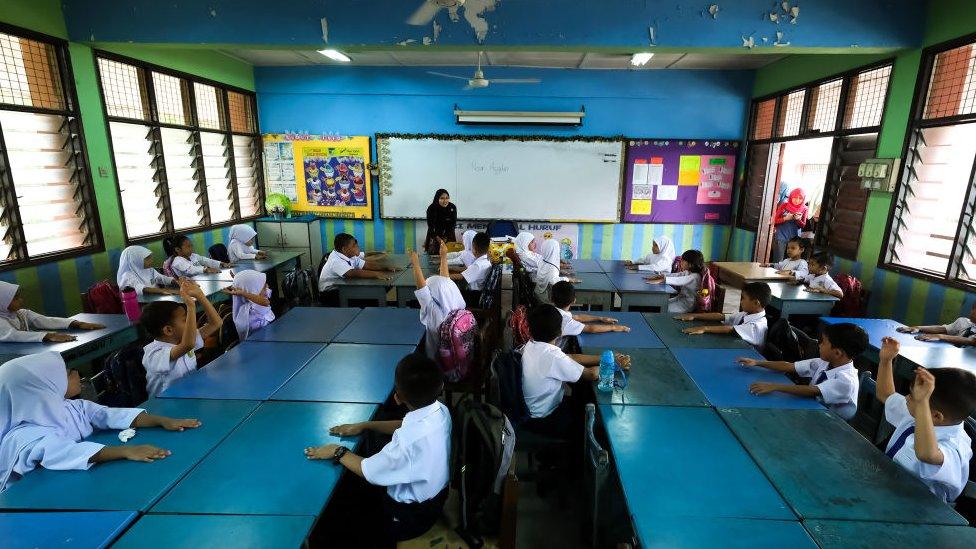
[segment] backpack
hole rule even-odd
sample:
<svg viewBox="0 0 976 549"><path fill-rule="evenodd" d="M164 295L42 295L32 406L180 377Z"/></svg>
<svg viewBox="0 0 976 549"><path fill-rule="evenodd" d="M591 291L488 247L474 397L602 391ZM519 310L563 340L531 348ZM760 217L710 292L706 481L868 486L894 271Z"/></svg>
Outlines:
<svg viewBox="0 0 976 549"><path fill-rule="evenodd" d="M318 290L317 281L310 269L296 269L287 273L284 278L282 286L283 296L288 305L293 306L314 306L318 300Z"/></svg>
<svg viewBox="0 0 976 549"><path fill-rule="evenodd" d="M104 363L103 371L108 381L108 387L102 399L102 404L112 407L133 407L148 400L146 372L142 362L144 351L140 345L131 345L109 355Z"/></svg>
<svg viewBox="0 0 976 549"><path fill-rule="evenodd" d="M696 295L696 312L708 312L712 311L713 298L716 292L716 285L715 278L711 271L711 266L709 266L702 272L701 279L701 285L699 290Z"/></svg>
<svg viewBox="0 0 976 549"><path fill-rule="evenodd" d="M164 261L163 266L163 273L167 276L173 278L177 278L172 269L172 263L176 256L170 256Z"/></svg>
<svg viewBox="0 0 976 549"><path fill-rule="evenodd" d="M866 313L867 297L861 283L857 278L851 275L841 275L835 280L843 292L843 296L831 311L831 316L846 317L863 317Z"/></svg>
<svg viewBox="0 0 976 549"><path fill-rule="evenodd" d="M522 356L516 349L504 352L498 352L492 362L493 380L493 385L497 384L497 393L495 401L500 409L509 420L516 427L531 417L528 407L525 402L522 384Z"/></svg>
<svg viewBox="0 0 976 549"><path fill-rule="evenodd" d="M680 263L682 259L683 258L680 255L676 256L672 263L672 267L671 271L672 273L676 273L681 272L681 268Z"/></svg>
<svg viewBox="0 0 976 549"><path fill-rule="evenodd" d="M770 326L768 330L763 354L768 360L794 362L816 357L819 353L817 341L811 338L799 329L790 325L787 319L779 319Z"/></svg>
<svg viewBox="0 0 976 549"><path fill-rule="evenodd" d="M479 300L479 307L482 309L491 309L494 303L495 297L500 281L502 269L502 265L498 264L491 267L484 281Z"/></svg>
<svg viewBox="0 0 976 549"><path fill-rule="evenodd" d="M521 304L516 306L508 320L508 324L512 332L513 348L518 348L522 346L532 338L528 327L527 318L527 310L526 306Z"/></svg>
<svg viewBox="0 0 976 549"><path fill-rule="evenodd" d="M446 381L454 383L465 379L472 369L476 356L476 343L478 332L477 322L472 312L465 309L459 309L451 312L439 326L439 345L438 350L439 364Z"/></svg>
<svg viewBox="0 0 976 549"><path fill-rule="evenodd" d="M208 251L210 258L224 263L230 263L229 253L226 246L221 243L211 245Z"/></svg>
<svg viewBox="0 0 976 549"><path fill-rule="evenodd" d="M502 487L506 476L511 468L515 446L515 431L507 417L494 405L478 402L469 397L464 399L456 406L453 419L451 462L453 483L459 493L459 534L473 547L481 546L483 537L497 534L500 529L502 502Z"/></svg>
<svg viewBox="0 0 976 549"><path fill-rule="evenodd" d="M516 268L513 272L513 296L516 304L520 304L530 308L538 303L538 299L535 293L535 285L527 271L522 268Z"/></svg>
<svg viewBox="0 0 976 549"><path fill-rule="evenodd" d="M89 313L106 314L124 314L121 297L118 287L113 283L107 280L103 280L95 284L85 293L84 300L84 310Z"/></svg>
<svg viewBox="0 0 976 549"><path fill-rule="evenodd" d="M491 238L511 237L513 238L517 236L519 232L518 228L515 222L506 220L496 220L488 223L485 233Z"/></svg>

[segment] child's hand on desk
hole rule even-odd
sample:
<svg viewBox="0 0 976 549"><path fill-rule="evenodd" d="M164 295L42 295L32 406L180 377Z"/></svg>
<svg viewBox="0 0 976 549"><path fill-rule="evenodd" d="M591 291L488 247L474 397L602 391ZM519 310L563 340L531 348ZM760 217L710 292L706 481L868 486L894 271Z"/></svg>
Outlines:
<svg viewBox="0 0 976 549"><path fill-rule="evenodd" d="M374 277L376 279L381 280L385 280L387 281L392 280L393 277L388 275L385 271L376 271Z"/></svg>
<svg viewBox="0 0 976 549"><path fill-rule="evenodd" d="M620 368L626 371L629 371L631 366L631 356L619 353L614 353L615 360Z"/></svg>
<svg viewBox="0 0 976 549"><path fill-rule="evenodd" d="M794 272L790 270L778 270L777 269L776 274L781 275L793 276Z"/></svg>
<svg viewBox="0 0 976 549"><path fill-rule="evenodd" d="M920 334L915 337L915 339L921 341L930 342L941 341L943 338L943 334Z"/></svg>
<svg viewBox="0 0 976 549"><path fill-rule="evenodd" d="M600 322L608 324L616 324L618 323L618 319L611 317L602 317L597 320Z"/></svg>
<svg viewBox="0 0 976 549"><path fill-rule="evenodd" d="M266 252L262 251L258 251L255 255L256 256L255 258L260 260L261 259L267 259L268 255Z"/></svg>
<svg viewBox="0 0 976 549"><path fill-rule="evenodd" d="M220 273L220 269L211 267L206 267L204 271L206 273L213 274Z"/></svg>
<svg viewBox="0 0 976 549"><path fill-rule="evenodd" d="M133 446L124 446L121 451L124 458L131 461L135 461L151 463L158 459L164 459L172 453L168 450L163 449L150 445L135 445Z"/></svg>
<svg viewBox="0 0 976 549"><path fill-rule="evenodd" d="M101 324L96 323L92 323L79 321L73 321L71 324L71 328L79 329L84 330L93 330L102 329L106 326Z"/></svg>
<svg viewBox="0 0 976 549"><path fill-rule="evenodd" d="M359 436L364 430L364 425L360 422L355 424L343 424L331 427L328 433L333 436L344 437Z"/></svg>
<svg viewBox="0 0 976 549"><path fill-rule="evenodd" d="M896 331L900 333L913 334L919 332L919 328L914 326L903 326L896 328Z"/></svg>
<svg viewBox="0 0 976 549"><path fill-rule="evenodd" d="M736 363L745 366L758 366L759 361L755 359L743 357L736 358Z"/></svg>
<svg viewBox="0 0 976 549"><path fill-rule="evenodd" d="M304 453L308 459L315 460L329 460L333 459L336 449L340 445L334 444L327 444L316 447L307 447L304 451Z"/></svg>
<svg viewBox="0 0 976 549"><path fill-rule="evenodd" d="M198 419L178 419L166 417L161 419L159 426L168 431L183 431L186 429L194 429L201 426L202 424Z"/></svg>
<svg viewBox="0 0 976 549"><path fill-rule="evenodd" d="M232 267L234 264L229 262L221 262L220 265L220 267L225 269L228 268Z"/></svg>
<svg viewBox="0 0 976 549"><path fill-rule="evenodd" d="M756 382L751 384L749 388L750 393L754 395L762 395L767 394L776 390L776 384L764 382Z"/></svg>
<svg viewBox="0 0 976 549"><path fill-rule="evenodd" d="M705 327L690 327L682 329L683 333L691 335L701 335L705 333Z"/></svg>
<svg viewBox="0 0 976 549"><path fill-rule="evenodd" d="M681 315L673 316L674 320L683 321L691 321L695 320L695 315L693 314L683 314Z"/></svg>
<svg viewBox="0 0 976 549"><path fill-rule="evenodd" d="M621 325L615 325L611 327L610 331L613 332L621 332L628 333L632 330L627 326Z"/></svg>
<svg viewBox="0 0 976 549"><path fill-rule="evenodd" d="M664 283L665 278L661 277L653 276L655 277L645 277L644 280L647 284L660 284Z"/></svg>
<svg viewBox="0 0 976 549"><path fill-rule="evenodd" d="M75 341L77 338L73 335L55 332L49 332L44 336L43 341L55 343Z"/></svg>
<svg viewBox="0 0 976 549"><path fill-rule="evenodd" d="M634 266L635 268L636 266L636 265L633 261L629 260L624 260L623 264L628 267Z"/></svg>
<svg viewBox="0 0 976 549"><path fill-rule="evenodd" d="M900 343L895 339L888 337L884 337L882 340L882 344L879 353L879 361L891 361L898 355L900 348Z"/></svg>
<svg viewBox="0 0 976 549"><path fill-rule="evenodd" d="M809 293L824 293L822 289L820 288L809 287L805 287L804 290L805 291Z"/></svg>

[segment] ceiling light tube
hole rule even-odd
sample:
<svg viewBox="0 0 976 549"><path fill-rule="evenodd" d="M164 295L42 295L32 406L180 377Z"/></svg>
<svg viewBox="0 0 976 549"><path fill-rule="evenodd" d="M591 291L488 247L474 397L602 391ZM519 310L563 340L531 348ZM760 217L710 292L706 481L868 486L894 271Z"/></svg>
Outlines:
<svg viewBox="0 0 976 549"><path fill-rule="evenodd" d="M631 65L637 67L644 66L650 61L654 54L650 52L640 52L632 55L631 60Z"/></svg>
<svg viewBox="0 0 976 549"><path fill-rule="evenodd" d="M318 50L318 53L331 59L340 62L351 62L351 58L345 54L337 50L333 49L325 49L321 50Z"/></svg>

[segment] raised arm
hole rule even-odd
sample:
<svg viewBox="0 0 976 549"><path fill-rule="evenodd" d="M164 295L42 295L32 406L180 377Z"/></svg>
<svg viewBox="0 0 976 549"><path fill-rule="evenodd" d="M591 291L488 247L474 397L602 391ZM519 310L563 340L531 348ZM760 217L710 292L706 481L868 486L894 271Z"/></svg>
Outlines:
<svg viewBox="0 0 976 549"><path fill-rule="evenodd" d="M410 253L411 265L416 282L417 289L423 289L426 285L426 279L421 266L419 256L416 251L412 250Z"/></svg>
<svg viewBox="0 0 976 549"><path fill-rule="evenodd" d="M194 285L191 291L192 296L202 307L207 317L207 323L198 329L201 336L205 338L215 333L221 328L223 320L208 299L200 286ZM270 305L270 302L266 296L253 296L259 299L248 298L262 305ZM194 318L196 317L194 310Z"/></svg>
<svg viewBox="0 0 976 549"><path fill-rule="evenodd" d="M879 363L876 382L876 399L883 403L895 392L895 387L893 373L893 363L898 354L900 349L900 345L898 341L889 337L884 337L882 340L882 345L879 351Z"/></svg>
<svg viewBox="0 0 976 549"><path fill-rule="evenodd" d="M172 347L170 353L170 360L173 361L193 350L195 346L197 335L197 329L196 302L195 298L191 295L189 286L184 284L181 288L180 295L186 307L186 319L184 325L184 329L180 343Z"/></svg>

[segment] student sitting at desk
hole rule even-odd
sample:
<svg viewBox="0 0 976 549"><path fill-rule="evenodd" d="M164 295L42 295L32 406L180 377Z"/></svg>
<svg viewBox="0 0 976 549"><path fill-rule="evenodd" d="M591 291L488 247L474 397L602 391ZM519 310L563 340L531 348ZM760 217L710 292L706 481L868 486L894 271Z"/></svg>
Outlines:
<svg viewBox="0 0 976 549"><path fill-rule="evenodd" d="M806 257L811 246L810 242L806 239L798 237L793 237L787 242L786 249L786 257L778 262L765 264L762 266L774 268L778 274L798 277L805 276L809 271Z"/></svg>
<svg viewBox="0 0 976 549"><path fill-rule="evenodd" d="M335 292L329 292L335 288L336 282L343 279L359 278L364 279L392 280L390 272L396 269L383 266L373 260L368 260L361 257L359 244L355 237L346 233L338 233L334 239L334 249L330 254L319 275L319 288L327 302L331 296L331 301L336 301Z"/></svg>
<svg viewBox="0 0 976 549"><path fill-rule="evenodd" d="M120 289L133 288L138 295L151 294L159 294L170 295L179 293L175 279L160 273L153 267L153 261L152 252L147 248L140 246L129 246L121 253L117 275L117 284Z"/></svg>
<svg viewBox="0 0 976 549"><path fill-rule="evenodd" d="M545 239L542 245L542 251L537 270L530 274L534 282L534 295L539 303L550 303L550 290L556 283L563 281L574 283L580 283L578 279L561 276L560 269L561 264L560 257L560 243L554 239Z"/></svg>
<svg viewBox="0 0 976 549"><path fill-rule="evenodd" d="M204 339L219 330L222 325L222 320L199 286L187 281L181 284L181 296L183 303L168 301L159 301L148 304L142 311L140 322L154 340L144 347L143 362L146 372L147 392L150 397L157 396L177 380L197 370L197 364L195 352L204 347ZM197 329L196 303L201 305L206 314L208 323Z"/></svg>
<svg viewBox="0 0 976 549"><path fill-rule="evenodd" d="M265 259L267 256L266 252L257 249L253 247L254 239L257 233L250 225L243 224L239 224L232 227L229 234L230 242L227 247L230 261L234 263L242 260Z"/></svg>
<svg viewBox="0 0 976 549"><path fill-rule="evenodd" d="M242 270L235 275L232 287L225 289L224 292L232 296L233 318L240 342L246 340L249 334L265 326L276 319L275 315L272 310L270 298L272 294L271 290L268 286L266 273L250 270Z"/></svg>
<svg viewBox="0 0 976 549"><path fill-rule="evenodd" d="M863 329L849 322L825 326L819 342L820 358L805 360L792 363L780 361L760 361L749 358L737 358L739 363L748 366L757 366L780 372L794 374L811 379L809 385L784 384L763 382L755 382L748 388L753 395L762 395L776 391L803 397L816 398L843 419L848 420L853 417L856 411L859 384L858 373L853 364L853 358L860 355L868 347L868 338Z"/></svg>
<svg viewBox="0 0 976 549"><path fill-rule="evenodd" d="M662 235L653 238L651 252L645 257L635 261L624 261L628 269L635 270L658 273L670 273L672 270L674 259L676 255L674 244L670 238Z"/></svg>
<svg viewBox="0 0 976 549"><path fill-rule="evenodd" d="M727 317L722 313L693 313L676 316L675 319L683 321L706 320L723 321L723 326L703 326L689 327L682 330L684 334L698 335L707 333L734 334L738 336L755 347L761 352L765 345L767 329L767 321L764 309L770 300L771 292L769 285L763 282L752 282L744 285L741 291L740 300L740 311Z"/></svg>
<svg viewBox="0 0 976 549"><path fill-rule="evenodd" d="M524 269L531 275L537 271L542 261L540 254L536 252L537 246L535 239L535 235L526 231L522 231L513 239L514 250L521 262Z"/></svg>
<svg viewBox="0 0 976 549"><path fill-rule="evenodd" d="M429 358L437 360L440 346L440 330L441 326L450 314L457 310L463 310L466 306L464 299L456 284L449 277L446 255L446 244L441 240L439 275L424 276L419 257L416 251L410 251L410 257L417 288L415 295L420 305L420 321L425 327L425 352Z"/></svg>
<svg viewBox="0 0 976 549"><path fill-rule="evenodd" d="M472 253L475 258L462 273L451 273L450 278L455 281L459 281L463 280L467 282L469 290L476 291L480 291L490 269L491 269L491 263L487 256L491 240L485 232L478 232L472 240Z"/></svg>
<svg viewBox="0 0 976 549"><path fill-rule="evenodd" d="M832 278L829 273L830 270L833 265L833 258L831 254L822 251L814 254L808 261L808 273L800 275L798 272L796 284L806 284L806 291L813 293L823 293L838 298L843 298L843 292L841 288Z"/></svg>
<svg viewBox="0 0 976 549"><path fill-rule="evenodd" d="M194 253L192 241L185 235L179 235L163 240L163 247L168 256L169 269L176 278L189 277L205 273L220 273L222 268L229 268L231 264L204 257Z"/></svg>
<svg viewBox="0 0 976 549"><path fill-rule="evenodd" d="M448 265L461 268L465 268L471 264L475 259L472 250L472 246L473 240L477 232L469 229L462 234L462 238L463 250L459 252L447 253Z"/></svg>
<svg viewBox="0 0 976 549"><path fill-rule="evenodd" d="M443 389L443 376L437 365L425 355L411 354L400 360L396 368L394 400L409 410L402 420L368 422L335 426L330 429L330 435L342 437L357 436L368 430L392 436L392 440L375 455L365 458L353 453L345 446L334 444L306 448L304 452L309 460L331 459L335 464L340 464L373 485L387 487L382 507L384 521L378 526L389 545L418 537L431 528L441 515L448 493L450 446L452 424L449 409L436 399Z"/></svg>
<svg viewBox="0 0 976 549"><path fill-rule="evenodd" d="M197 419L174 419L148 414L141 408L110 408L85 400L73 399L81 393L81 381L77 370L68 370L61 356L53 351L16 358L6 363L0 370L0 409L5 413L0 419L0 492L38 466L53 470L87 470L94 464L122 459L145 462L166 458L171 452L151 445L134 445L110 446L83 440L97 429L118 429L160 427L174 432L201 426Z"/></svg>
<svg viewBox="0 0 976 549"><path fill-rule="evenodd" d="M550 293L552 303L558 310L562 318L561 333L562 337L577 336L583 333L629 332L631 328L618 324L618 319L611 317L604 317L570 312L570 308L576 303L576 293L573 284L567 281L560 281L552 286Z"/></svg>
<svg viewBox="0 0 976 549"><path fill-rule="evenodd" d="M692 312L696 309L697 295L701 288L702 275L706 268L702 253L697 250L687 250L681 255L680 272L666 275L656 275L644 279L649 284L665 284L678 288L678 294L669 299L668 313L687 313Z"/></svg>
<svg viewBox="0 0 976 549"><path fill-rule="evenodd" d="M44 316L23 307L23 299L20 293L19 285L0 281L0 342L49 342L53 343L77 340L75 336L68 334L46 331L72 328L76 329L93 330L105 328L102 324L84 322L67 318L51 317Z"/></svg>
<svg viewBox="0 0 976 549"><path fill-rule="evenodd" d="M899 352L899 342L885 336L879 353L879 366L877 378L876 398L885 405L885 419L896 428L886 447L886 455L921 480L937 497L947 502L956 501L969 479L969 465L973 455L972 443L963 426L963 421L976 411L976 375L958 368L916 369L909 396L896 393L893 375L893 362Z"/></svg>
<svg viewBox="0 0 976 549"><path fill-rule="evenodd" d="M957 345L965 345L976 346L976 302L974 302L967 317L960 317L950 324L944 325L918 326L907 326L898 328L897 331L904 333L917 334L916 339L922 341L941 341Z"/></svg>

